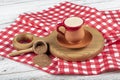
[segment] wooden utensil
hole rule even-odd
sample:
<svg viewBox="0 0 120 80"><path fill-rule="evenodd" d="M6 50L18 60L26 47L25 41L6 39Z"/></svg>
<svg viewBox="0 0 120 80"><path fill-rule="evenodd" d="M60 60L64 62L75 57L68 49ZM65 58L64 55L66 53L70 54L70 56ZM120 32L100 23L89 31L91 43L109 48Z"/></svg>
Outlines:
<svg viewBox="0 0 120 80"><path fill-rule="evenodd" d="M61 46L58 42L58 38L57 35L58 37L57 31L54 31L49 35L45 37L40 38L36 38L44 41L48 44L49 44L49 49L51 53L51 54L55 56L63 59L69 61L81 61L93 58L94 57L99 54L102 50L104 46L104 39L102 35L98 30L91 27L87 25L84 25L84 28L87 33L88 31L88 35L90 34L91 37L92 35L92 41L90 38L91 42L86 47L82 48L74 48L72 49ZM74 47L74 44L73 45Z"/></svg>
<svg viewBox="0 0 120 80"><path fill-rule="evenodd" d="M49 36L47 36L39 39L44 40L48 45L49 43L49 46L51 54L55 56L63 59L69 61L81 61L90 59L94 57L99 54L102 50L104 46L104 39L102 35L98 30L87 25L84 25L84 29L89 33L90 33L90 36L92 36L92 39L90 43L86 47L80 48L74 48L70 49L72 48L67 48L60 45L59 46L57 35L58 37L57 31L53 31ZM75 46L73 45L75 44L71 45L71 46Z"/></svg>
<svg viewBox="0 0 120 80"><path fill-rule="evenodd" d="M18 50L24 50L29 48L33 46L34 41L38 40L38 37L35 36L29 33L23 33L16 35L13 39L13 44L14 48L16 48Z"/></svg>
<svg viewBox="0 0 120 80"><path fill-rule="evenodd" d="M27 33L24 33L20 34L16 36L15 37L13 40L13 46L20 51L13 52L8 55L11 56L15 56L27 53L28 52L33 52L37 54L37 56L33 57L33 63L36 64L41 67L45 67L49 65L51 62L52 61L50 57L46 54L43 54L47 52L48 48L48 47L45 41L41 40L37 37L31 34Z"/></svg>
<svg viewBox="0 0 120 80"><path fill-rule="evenodd" d="M37 54L42 54L47 52L47 46L46 42L45 42L42 40L37 40L33 43L33 47L27 49L14 52L10 53L9 56L15 56L27 53L28 52L33 52Z"/></svg>

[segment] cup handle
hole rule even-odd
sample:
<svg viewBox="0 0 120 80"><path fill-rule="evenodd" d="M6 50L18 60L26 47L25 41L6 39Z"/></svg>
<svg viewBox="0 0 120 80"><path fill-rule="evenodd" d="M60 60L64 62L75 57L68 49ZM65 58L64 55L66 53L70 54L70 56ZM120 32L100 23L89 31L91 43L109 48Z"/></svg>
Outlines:
<svg viewBox="0 0 120 80"><path fill-rule="evenodd" d="M64 27L63 23L58 23L57 26L57 32L58 32L63 35L65 34L65 31L64 32L60 30L60 27L63 27L65 29L65 25Z"/></svg>

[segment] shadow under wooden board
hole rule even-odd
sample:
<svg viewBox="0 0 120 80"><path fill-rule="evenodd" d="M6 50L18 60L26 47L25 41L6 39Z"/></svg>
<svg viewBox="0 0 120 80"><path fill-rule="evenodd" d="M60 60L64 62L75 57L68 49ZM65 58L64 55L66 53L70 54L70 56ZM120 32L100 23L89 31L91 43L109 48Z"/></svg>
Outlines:
<svg viewBox="0 0 120 80"><path fill-rule="evenodd" d="M90 59L94 57L99 54L102 50L104 46L104 39L102 35L98 30L88 26L86 26L84 27L87 32L88 32L92 35L92 39L90 43L85 47L81 48L74 48L74 49L63 47L60 45L59 44L58 39L57 35L58 37L57 31L53 31L50 35L46 36L47 37L39 38L39 39L43 40L49 44L49 49L50 47L49 51L50 49L51 54L55 56L63 59L69 61L81 61Z"/></svg>

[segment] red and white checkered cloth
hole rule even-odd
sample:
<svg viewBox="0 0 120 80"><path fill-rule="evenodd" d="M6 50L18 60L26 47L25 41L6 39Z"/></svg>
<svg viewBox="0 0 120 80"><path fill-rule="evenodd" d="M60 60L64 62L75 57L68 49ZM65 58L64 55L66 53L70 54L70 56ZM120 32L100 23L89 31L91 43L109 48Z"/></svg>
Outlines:
<svg viewBox="0 0 120 80"><path fill-rule="evenodd" d="M103 14L108 18L111 19L115 22L120 26L120 10L115 10L111 11L100 11L104 13Z"/></svg>
<svg viewBox="0 0 120 80"><path fill-rule="evenodd" d="M92 8L85 6L78 5L68 2L65 2L58 4L53 7L47 9L40 12L32 13L26 13L19 16L15 22L0 32L0 55L16 61L19 62L27 64L35 67L39 69L47 72L53 74L82 74L86 75L97 74L101 73L107 70L119 70L120 68L120 26L120 10L112 11L99 11L94 8ZM78 16L84 19L85 20L85 24L87 24L99 30L103 35L105 39L105 46L103 51L98 55L94 58L89 60L80 62L81 61L77 62L66 61L53 56L51 57L52 59L52 63L47 67L41 68L38 66L34 64L33 65L32 58L36 55L33 53L32 55L32 53L14 57L9 57L8 54L14 50L15 50L12 44L13 37L18 34L22 32L26 32L31 33L37 36L41 37L49 35L52 31L56 29L56 26L55 26L57 22L61 22L62 19L70 16Z"/></svg>

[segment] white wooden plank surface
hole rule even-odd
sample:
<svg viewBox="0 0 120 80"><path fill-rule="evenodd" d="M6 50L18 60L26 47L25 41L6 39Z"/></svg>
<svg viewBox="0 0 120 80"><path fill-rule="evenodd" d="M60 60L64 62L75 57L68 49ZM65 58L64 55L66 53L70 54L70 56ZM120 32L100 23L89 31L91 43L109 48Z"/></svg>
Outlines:
<svg viewBox="0 0 120 80"><path fill-rule="evenodd" d="M120 71L116 71L108 72L98 75L91 76L73 75L51 75L42 71L38 70L37 69L30 66L13 61L2 57L0 57L0 80L107 80L105 79L114 80L120 80L119 74L120 76ZM9 25L16 19L18 15L24 12L33 12L40 11L56 4L60 2L65 1L65 0L0 0L0 29L2 29ZM111 10L120 9L120 0L67 0L68 1L75 2L73 3L89 6L94 7L100 10Z"/></svg>

